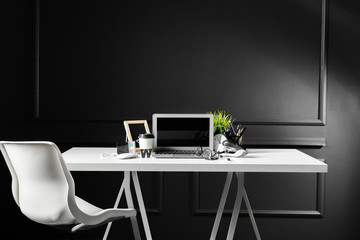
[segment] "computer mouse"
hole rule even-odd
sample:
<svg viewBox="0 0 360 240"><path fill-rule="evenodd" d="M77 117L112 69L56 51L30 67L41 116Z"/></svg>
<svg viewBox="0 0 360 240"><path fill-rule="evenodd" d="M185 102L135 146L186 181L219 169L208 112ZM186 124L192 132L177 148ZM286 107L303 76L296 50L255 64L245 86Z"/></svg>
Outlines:
<svg viewBox="0 0 360 240"><path fill-rule="evenodd" d="M138 153L134 152L136 153L122 153L117 155L116 158L121 159L128 159L138 157Z"/></svg>

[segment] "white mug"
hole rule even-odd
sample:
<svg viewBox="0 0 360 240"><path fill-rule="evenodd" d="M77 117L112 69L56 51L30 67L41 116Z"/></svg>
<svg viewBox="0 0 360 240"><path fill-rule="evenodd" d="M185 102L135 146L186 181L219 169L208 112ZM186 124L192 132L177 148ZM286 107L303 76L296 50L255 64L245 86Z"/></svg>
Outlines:
<svg viewBox="0 0 360 240"><path fill-rule="evenodd" d="M143 158L150 158L153 150L154 144L154 135L150 133L151 134L140 134L138 138L139 139L140 157Z"/></svg>

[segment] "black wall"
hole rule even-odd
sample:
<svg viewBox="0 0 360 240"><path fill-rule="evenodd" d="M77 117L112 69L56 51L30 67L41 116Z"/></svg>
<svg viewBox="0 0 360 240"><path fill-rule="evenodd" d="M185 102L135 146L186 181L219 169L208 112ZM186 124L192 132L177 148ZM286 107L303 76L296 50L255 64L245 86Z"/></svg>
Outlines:
<svg viewBox="0 0 360 240"><path fill-rule="evenodd" d="M245 142L249 147L295 147L329 163L329 173L324 176L313 174L248 174L245 180L249 197L256 214L259 229L263 239L345 239L357 236L356 225L360 212L357 203L360 193L358 189L359 148L360 92L358 61L360 54L359 40L360 4L356 1L327 1L326 48L327 78L323 77L321 67L322 1L262 1L255 4L248 1L234 3L166 1L162 3L139 2L133 3L93 1L60 2L40 1L37 9L35 1L9 1L4 3L3 38L4 63L0 97L2 102L0 140L52 140L64 151L73 146L111 146L125 135L122 120L143 119L150 121L152 112L204 112L222 109L230 113L241 123L250 126ZM139 173L154 239L208 239L224 178L224 174L155 173ZM34 223L21 214L11 195L11 177L4 162L1 166L3 217L8 220L2 226L3 232L13 234L12 239L53 239L70 237L67 233ZM78 195L102 207L112 206L121 180L121 173L96 173L74 172ZM255 239L249 220L244 213L238 223L236 238ZM110 238L132 239L130 223L114 223ZM100 239L105 227L75 234L76 239ZM219 232L219 239L225 238L229 216L227 214Z"/></svg>

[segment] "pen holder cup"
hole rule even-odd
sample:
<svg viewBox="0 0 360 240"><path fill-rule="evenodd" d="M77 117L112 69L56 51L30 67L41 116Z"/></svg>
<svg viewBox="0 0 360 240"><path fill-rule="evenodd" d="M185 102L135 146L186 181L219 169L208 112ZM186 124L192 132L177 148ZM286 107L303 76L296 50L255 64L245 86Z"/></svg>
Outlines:
<svg viewBox="0 0 360 240"><path fill-rule="evenodd" d="M225 133L226 138L233 143L239 146L242 146L243 138L245 130L246 132L247 127L243 127L243 126L238 125L234 127L236 128L236 130L228 129Z"/></svg>
<svg viewBox="0 0 360 240"><path fill-rule="evenodd" d="M243 137L242 136L238 138L235 136L236 137L232 137L228 138L228 140L234 143L239 146L243 145L242 144L242 141Z"/></svg>

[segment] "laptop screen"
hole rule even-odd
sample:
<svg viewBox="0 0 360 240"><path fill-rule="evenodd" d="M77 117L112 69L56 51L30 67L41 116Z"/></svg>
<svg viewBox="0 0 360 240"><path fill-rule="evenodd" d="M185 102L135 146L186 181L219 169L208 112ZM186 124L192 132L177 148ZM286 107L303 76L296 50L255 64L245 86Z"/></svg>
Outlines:
<svg viewBox="0 0 360 240"><path fill-rule="evenodd" d="M199 146L204 147L213 148L213 114L153 114L153 131L155 138L155 146L157 150L161 149L168 150L196 150Z"/></svg>

